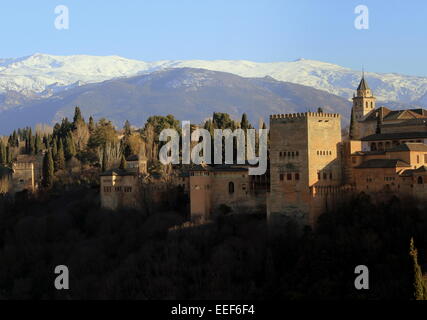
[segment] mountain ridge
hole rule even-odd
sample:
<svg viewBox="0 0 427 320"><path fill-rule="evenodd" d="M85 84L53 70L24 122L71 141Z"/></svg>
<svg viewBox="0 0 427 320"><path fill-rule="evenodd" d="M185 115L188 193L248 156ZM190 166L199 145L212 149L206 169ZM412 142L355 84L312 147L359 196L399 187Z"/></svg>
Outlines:
<svg viewBox="0 0 427 320"><path fill-rule="evenodd" d="M190 68L175 68L127 78L118 78L98 83L89 84L58 92L51 96L25 101L18 107L0 111L0 134L8 134L16 128L34 126L39 123L53 124L60 121L65 117L72 118L74 107L79 105L85 117L106 118L113 121L115 125L122 126L125 120L129 120L133 125L142 126L149 116L173 114L178 120L188 120L196 124L211 116L215 112L228 112L234 119L239 119L243 113L247 113L249 120L256 125L261 117L266 121L271 114L316 111L319 106L326 112L342 113L348 120L351 104L346 99L306 86L279 81L270 77L258 78L245 78L230 73Z"/></svg>
<svg viewBox="0 0 427 320"><path fill-rule="evenodd" d="M199 68L214 71L229 72L242 77L255 78L270 76L277 80L308 86L350 99L360 80L361 72L352 70L332 63L306 59L300 59L289 62L254 62L246 60L162 60L150 62L128 59L118 56L100 56L82 55L60 56L37 53L26 57L18 58L0 59L0 95L8 91L29 92L45 96L51 94L49 90L59 91L68 89L70 85L80 82L80 84L96 83L117 78L128 77L176 68ZM396 73L376 73L366 72L366 77L374 93L380 101L387 101L407 103L424 103L427 92L427 77L401 75Z"/></svg>

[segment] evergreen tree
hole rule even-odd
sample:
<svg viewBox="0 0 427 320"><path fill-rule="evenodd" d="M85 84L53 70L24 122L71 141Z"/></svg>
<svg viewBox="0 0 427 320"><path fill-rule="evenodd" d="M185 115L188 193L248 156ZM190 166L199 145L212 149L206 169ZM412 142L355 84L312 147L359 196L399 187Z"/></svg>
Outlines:
<svg viewBox="0 0 427 320"><path fill-rule="evenodd" d="M245 113L243 113L241 123L241 129L245 130L245 131L250 128L250 126L249 122L247 118L247 114Z"/></svg>
<svg viewBox="0 0 427 320"><path fill-rule="evenodd" d="M28 133L28 154L35 154L35 140L32 134L32 130L33 129L29 128Z"/></svg>
<svg viewBox="0 0 427 320"><path fill-rule="evenodd" d="M55 171L63 170L65 167L65 160L64 149L63 144L61 139L59 139L58 147L56 155L54 158L55 160L54 164L55 168Z"/></svg>
<svg viewBox="0 0 427 320"><path fill-rule="evenodd" d="M6 164L10 164L12 160L12 154L11 156L10 146L6 146Z"/></svg>
<svg viewBox="0 0 427 320"><path fill-rule="evenodd" d="M124 125L124 136L126 137L130 137L132 135L132 131L130 123L127 119Z"/></svg>
<svg viewBox="0 0 427 320"><path fill-rule="evenodd" d="M39 134L36 134L35 141L35 154L40 154L43 150L43 145L42 140Z"/></svg>
<svg viewBox="0 0 427 320"><path fill-rule="evenodd" d="M124 127L124 137L122 140L122 152L124 153L125 157L130 157L128 156L132 155L132 149L130 143L130 138L132 134L132 130L129 121L126 121Z"/></svg>
<svg viewBox="0 0 427 320"><path fill-rule="evenodd" d="M52 156L54 160L55 159L57 155L58 150L58 146L60 138L56 138L58 139L55 139L50 143L52 152Z"/></svg>
<svg viewBox="0 0 427 320"><path fill-rule="evenodd" d="M5 144L1 141L0 142L0 164L2 165L6 165L7 163L7 153Z"/></svg>
<svg viewBox="0 0 427 320"><path fill-rule="evenodd" d="M73 121L73 126L75 130L77 128L79 124L84 124L85 121L84 120L83 116L82 116L80 108L77 106L76 105Z"/></svg>
<svg viewBox="0 0 427 320"><path fill-rule="evenodd" d="M108 167L108 160L107 153L105 145L103 149L102 164L102 170L103 172L107 171Z"/></svg>
<svg viewBox="0 0 427 320"><path fill-rule="evenodd" d="M413 264L414 276L414 280L413 284L414 288L414 299L417 300L425 300L426 298L425 285L424 287L423 275L421 269L421 268L418 263L418 253L416 248L415 247L413 238L411 238L410 245L410 251L409 253L412 259Z"/></svg>
<svg viewBox="0 0 427 320"><path fill-rule="evenodd" d="M46 153L44 157L43 163L43 167L42 171L43 177L42 183L45 188L51 188L53 184L54 176L54 164L52 156L52 151L49 149Z"/></svg>
<svg viewBox="0 0 427 320"><path fill-rule="evenodd" d="M69 132L66 137L65 139L64 148L64 152L66 160L69 160L76 155L76 152L73 138L70 132Z"/></svg>
<svg viewBox="0 0 427 320"><path fill-rule="evenodd" d="M93 117L91 116L89 119L89 123L88 128L91 135L95 129L95 125Z"/></svg>
<svg viewBox="0 0 427 320"><path fill-rule="evenodd" d="M128 167L127 166L126 160L124 155L122 155L120 165L120 169L124 170Z"/></svg>

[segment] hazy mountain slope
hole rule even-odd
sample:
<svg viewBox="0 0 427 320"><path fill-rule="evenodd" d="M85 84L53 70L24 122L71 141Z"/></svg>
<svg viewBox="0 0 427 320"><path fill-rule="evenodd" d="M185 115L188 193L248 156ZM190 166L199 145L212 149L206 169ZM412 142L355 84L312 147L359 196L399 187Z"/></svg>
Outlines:
<svg viewBox="0 0 427 320"><path fill-rule="evenodd" d="M8 133L14 128L61 120L65 116L71 117L75 106L80 106L85 116L93 115L97 118L106 117L121 126L126 119L130 120L135 125L141 126L149 116L173 114L180 120L190 120L194 123L198 123L215 112L228 112L237 119L246 111L252 123L257 123L261 116L267 121L270 114L280 113L314 111L321 106L325 111L345 113L348 117L351 105L347 100L313 88L278 81L270 78L254 79L243 78L232 74L198 69L183 68L156 72L152 74L113 80L78 87L60 92L49 98L38 99L15 108L0 112L0 134Z"/></svg>
<svg viewBox="0 0 427 320"><path fill-rule="evenodd" d="M168 61L146 62L127 59L115 56L100 57L80 55L76 56L57 56L42 54L36 54L31 56L15 59L0 59L0 94L8 90L23 92L36 92L45 96L54 94L56 92L87 83L95 83L119 77L127 77L172 68L199 68L216 71L228 72L244 77L260 77L271 76L277 80L305 85L329 92L347 98L351 97L360 80L361 75L360 71L354 71L334 64L310 60L301 59L293 62L259 63L247 61L228 61L224 60L212 61L195 60L187 61ZM397 101L405 103L418 102L427 92L427 78L392 74L366 73L369 84L380 101Z"/></svg>

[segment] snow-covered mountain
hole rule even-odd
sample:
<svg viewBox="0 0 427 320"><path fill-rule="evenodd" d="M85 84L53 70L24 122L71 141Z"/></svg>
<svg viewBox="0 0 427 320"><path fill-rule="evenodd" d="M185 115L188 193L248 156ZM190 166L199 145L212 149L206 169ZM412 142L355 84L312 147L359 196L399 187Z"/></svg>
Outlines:
<svg viewBox="0 0 427 320"><path fill-rule="evenodd" d="M25 99L20 95L8 95L9 99L18 101L19 106L0 112L0 134L9 135L14 129L30 126L34 127L38 123L54 124L66 117L72 118L75 106L79 106L85 118L92 116L96 119L105 118L112 120L115 125L122 127L125 120L129 120L134 126L142 127L149 116L173 114L178 120L189 120L193 123L200 123L215 112L227 112L235 119L239 119L244 112L253 124L257 124L260 118L268 119L271 114L315 111L320 107L326 112L342 113L344 120L349 120L351 103L344 98L306 86L274 80L272 77L256 78L239 77L233 74L202 69L182 68L174 68L137 76L110 80L99 83L78 86L54 94L50 97L35 99Z"/></svg>
<svg viewBox="0 0 427 320"><path fill-rule="evenodd" d="M0 59L0 95L14 90L24 95L32 95L37 94L43 97L49 96L55 93L89 83L96 83L115 78L135 76L172 68L196 68L233 73L239 76L252 78L269 76L279 80L308 86L347 98L351 97L360 80L360 72L329 63L302 59L291 62L261 63L246 61L229 61L225 60L209 61L198 60L184 61L167 61L147 62L127 59L116 56L97 57L84 55L66 56L57 56L42 54L35 54L31 56L14 59ZM380 101L386 101L399 102L407 104L423 102L426 98L427 92L427 77L421 77L392 74L365 73L369 84Z"/></svg>

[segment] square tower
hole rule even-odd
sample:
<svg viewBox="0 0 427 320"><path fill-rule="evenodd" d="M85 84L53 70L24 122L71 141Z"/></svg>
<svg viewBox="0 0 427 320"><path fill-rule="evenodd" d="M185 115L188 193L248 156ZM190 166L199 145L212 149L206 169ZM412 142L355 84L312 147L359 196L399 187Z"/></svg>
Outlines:
<svg viewBox="0 0 427 320"><path fill-rule="evenodd" d="M339 114L315 113L310 113L275 115L270 117L270 155L271 185L268 203L268 216L270 221L293 219L304 225L313 225L318 215L325 209L325 205L316 190L335 188L341 185L341 164L339 150L339 146L341 142L341 119Z"/></svg>

